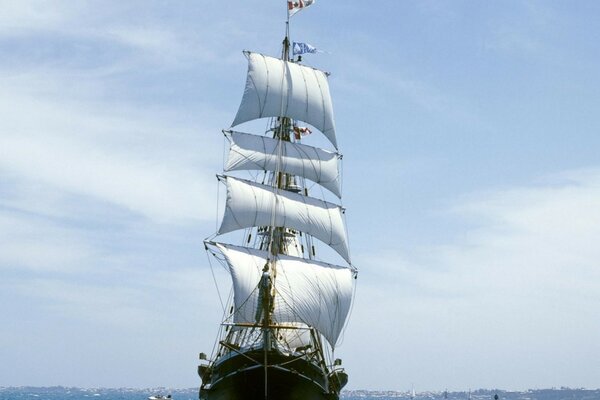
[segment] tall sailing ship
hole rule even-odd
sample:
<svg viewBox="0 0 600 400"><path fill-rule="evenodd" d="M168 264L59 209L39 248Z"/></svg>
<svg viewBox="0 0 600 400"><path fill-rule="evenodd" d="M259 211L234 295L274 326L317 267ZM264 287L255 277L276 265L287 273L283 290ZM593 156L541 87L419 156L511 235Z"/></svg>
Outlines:
<svg viewBox="0 0 600 400"><path fill-rule="evenodd" d="M348 378L334 351L350 310L358 270L351 264L341 196L340 154L338 149L327 73L302 64L301 57L290 54L289 17L313 1L288 2L288 19L280 57L276 58L253 52L243 52L248 60L247 80L241 104L230 129L223 131L230 146L223 172L218 178L226 187L227 193L223 218L217 232L205 240L205 249L230 273L233 283L233 296L226 308L217 343L210 358L202 353L198 372L202 380L199 397L208 400L260 399L291 400L337 399ZM310 131L306 124L321 132L333 148L329 150L300 143ZM258 135L231 130L241 124L263 118L269 118L265 133ZM331 247L330 257L340 258L339 266L318 260L315 247L319 241ZM233 231L243 231L242 245L227 244L216 239ZM335 201L325 201L323 187ZM249 179L240 178L241 173L247 174Z"/></svg>

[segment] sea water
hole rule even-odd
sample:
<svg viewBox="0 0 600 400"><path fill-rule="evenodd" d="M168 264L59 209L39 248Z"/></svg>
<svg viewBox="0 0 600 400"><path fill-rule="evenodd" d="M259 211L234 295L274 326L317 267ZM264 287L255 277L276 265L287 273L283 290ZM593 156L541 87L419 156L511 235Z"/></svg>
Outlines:
<svg viewBox="0 0 600 400"><path fill-rule="evenodd" d="M198 400L198 389L173 389L163 388L141 389L130 389L126 388L112 389L103 388L93 389L58 387L0 387L0 400L122 400L144 400L153 395L171 395L174 400ZM470 399L475 400L493 400L497 393L499 400L600 400L600 390L562 388L560 389L551 389L520 391L508 391L479 389L470 393ZM413 399L408 392L390 391L369 391L355 390L343 392L341 398L345 400L408 400ZM414 400L441 400L446 398L450 400L465 400L469 399L469 392L452 392L445 394L441 392L426 392L418 393L414 396Z"/></svg>

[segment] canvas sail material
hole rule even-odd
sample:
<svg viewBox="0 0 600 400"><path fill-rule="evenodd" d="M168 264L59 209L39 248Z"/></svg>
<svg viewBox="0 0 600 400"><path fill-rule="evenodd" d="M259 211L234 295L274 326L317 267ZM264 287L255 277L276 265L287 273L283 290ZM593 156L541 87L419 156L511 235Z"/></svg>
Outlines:
<svg viewBox="0 0 600 400"><path fill-rule="evenodd" d="M331 345L335 346L343 327L350 309L353 290L353 271L349 268L279 254L275 263L274 280L275 293L273 319L278 323L303 323L316 329L324 336ZM257 287L261 279L263 267L267 261L268 252L255 249L216 243L217 247L225 257L233 280L235 309L234 322L255 323L256 310L260 305L259 291Z"/></svg>
<svg viewBox="0 0 600 400"><path fill-rule="evenodd" d="M232 125L235 126L245 122L261 118L272 117L287 117L305 122L320 130L337 149L332 103L326 74L320 70L256 53L247 52L248 62L248 72L246 85L242 101Z"/></svg>
<svg viewBox="0 0 600 400"><path fill-rule="evenodd" d="M227 192L226 206L223 219L217 234L224 234L235 230L261 226L285 227L298 230L309 234L327 244L337 252L350 264L350 260L342 208L339 205L299 194L248 181L226 176Z"/></svg>
<svg viewBox="0 0 600 400"><path fill-rule="evenodd" d="M276 336L278 341L283 343L289 348L297 348L303 346L309 345L311 342L311 337L309 329L307 325L303 323L296 323L286 322L286 325L296 326L298 329L276 329Z"/></svg>
<svg viewBox="0 0 600 400"><path fill-rule="evenodd" d="M225 171L240 170L256 170L277 171L303 177L319 184L329 190L337 196L341 197L339 165L340 154L301 144L283 141L267 137L230 131L226 133L231 143L227 161L225 167ZM281 158L278 162L278 154L281 153Z"/></svg>

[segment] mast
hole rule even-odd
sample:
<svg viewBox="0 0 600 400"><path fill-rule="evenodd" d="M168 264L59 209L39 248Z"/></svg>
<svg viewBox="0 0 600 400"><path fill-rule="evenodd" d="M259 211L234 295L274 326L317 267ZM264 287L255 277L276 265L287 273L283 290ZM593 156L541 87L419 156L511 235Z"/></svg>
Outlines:
<svg viewBox="0 0 600 400"><path fill-rule="evenodd" d="M271 350L272 303L274 302L274 293L272 293L272 280L275 279L275 264L278 254L285 254L284 242L285 240L285 227L275 227L274 223L276 202L273 207L271 224L269 228L269 241L268 250L271 256L263 268L263 274L260 285L260 291L262 291L262 303L263 319L262 329L263 331L263 357L264 379L264 394L266 400L268 397L268 354ZM289 118L281 116L277 118L279 124L275 127L274 134L274 138L278 139L277 154L277 167L273 175L274 183L273 187L277 190L287 189L288 183L286 174L280 171L282 156L282 141L290 141L289 132L291 122ZM287 62L289 57L289 12L286 24L286 34L283 42L282 57L282 61Z"/></svg>
<svg viewBox="0 0 600 400"><path fill-rule="evenodd" d="M282 152L282 141L290 141L289 131L291 124L290 118L281 116L277 118L278 124L274 129L274 138L279 141L277 149L277 167L273 175L274 182L273 187L279 190L283 189L287 189L288 185L286 174L280 171ZM285 228L274 227L273 222L269 228L270 235L268 249L275 258L279 253L284 253L283 244ZM281 59L285 64L289 59L289 12L286 22L286 31L284 39L282 43L282 50ZM282 111L283 111L283 100L282 102ZM280 115L284 115L281 111Z"/></svg>
<svg viewBox="0 0 600 400"><path fill-rule="evenodd" d="M242 179L228 175L219 177L227 186L226 208L217 235L248 228L257 229L260 237L255 248L261 251L251 258L252 263L263 257L262 251L268 255L260 265L261 274L256 282L257 287L264 271L270 275L272 288L277 288L277 270L282 256L287 255L300 258L300 264L321 269L321 265L312 261L310 245L306 250L299 241L305 241L309 244L313 237L328 245L349 264L341 268L355 272L350 260L343 208L339 203L308 196L304 179L312 181L341 198L339 162L341 156L338 152L301 144L290 136L296 120L308 123L318 130L337 148L332 107L326 73L314 68L252 52L245 52L249 62L248 77L241 105L231 127L260 118L272 118L270 134L273 138L231 131L224 131L231 144L224 172L261 170L266 173L264 181ZM245 301L251 295L256 301L258 292L240 292L238 286L236 308L244 307L243 315L237 312L233 317L240 322L262 324L262 318L255 317L258 308L269 318L274 304L278 311L277 323L288 322L306 323L307 319L319 326L320 334L327 330L330 344L335 345L341 318L347 313L338 314L339 305L327 305L337 317L331 322L338 327L331 331L319 321L320 309L318 304L312 304L310 310L316 314L303 316L299 321L297 314L280 307L292 307L296 300L290 303L270 302L270 308ZM307 284L306 291L319 298L321 286ZM289 53L289 37L285 37L281 57ZM329 266L310 277L318 283ZM235 272L250 279L251 270ZM253 304L252 318L250 320L247 307ZM331 292L332 297L337 298L338 292ZM260 304L266 296L262 294Z"/></svg>

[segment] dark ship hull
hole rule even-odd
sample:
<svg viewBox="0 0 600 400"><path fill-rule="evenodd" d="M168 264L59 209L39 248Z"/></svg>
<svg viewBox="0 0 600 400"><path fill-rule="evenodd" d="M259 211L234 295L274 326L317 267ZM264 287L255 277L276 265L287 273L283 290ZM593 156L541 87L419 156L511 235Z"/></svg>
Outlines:
<svg viewBox="0 0 600 400"><path fill-rule="evenodd" d="M198 371L203 381L199 396L201 400L337 400L339 396L339 391L346 382L347 376L342 370L338 370L326 376L323 369L306 355L285 355L275 351L266 352L267 367L264 366L265 352L261 350L255 350L246 352L233 352L228 356L216 361L210 369L201 366Z"/></svg>

